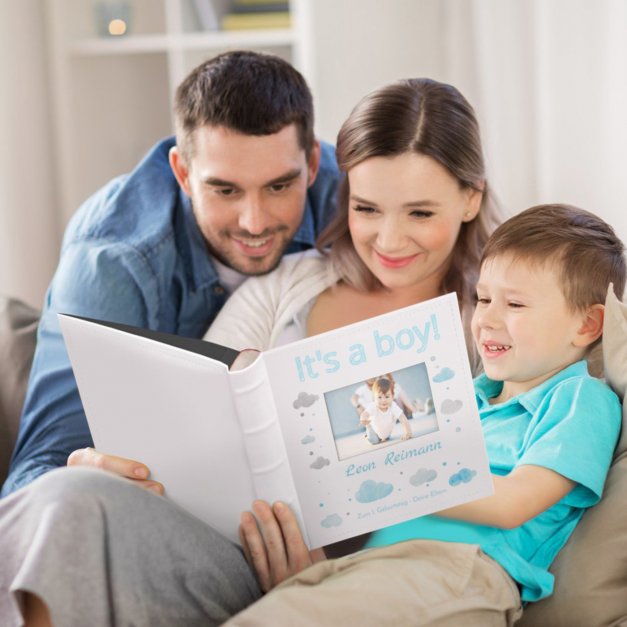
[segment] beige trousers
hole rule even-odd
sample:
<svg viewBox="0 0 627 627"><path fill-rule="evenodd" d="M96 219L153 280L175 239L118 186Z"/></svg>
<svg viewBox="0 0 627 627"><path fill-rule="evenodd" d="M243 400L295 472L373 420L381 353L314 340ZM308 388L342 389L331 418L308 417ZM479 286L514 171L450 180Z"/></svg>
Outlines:
<svg viewBox="0 0 627 627"><path fill-rule="evenodd" d="M474 627L511 626L522 614L520 595L515 583L500 565L482 552L478 546L472 545L420 540L414 540L318 563L287 580L226 623L230 627L271 626L385 626Z"/></svg>

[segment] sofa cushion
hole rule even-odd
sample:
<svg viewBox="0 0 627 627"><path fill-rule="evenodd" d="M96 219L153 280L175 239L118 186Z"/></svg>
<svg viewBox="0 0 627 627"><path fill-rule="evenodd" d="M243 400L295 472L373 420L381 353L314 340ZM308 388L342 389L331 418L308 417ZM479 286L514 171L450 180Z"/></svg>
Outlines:
<svg viewBox="0 0 627 627"><path fill-rule="evenodd" d="M15 299L0 296L0 485L4 480L18 429L19 421L35 346L39 312L31 307Z"/></svg>
<svg viewBox="0 0 627 627"><path fill-rule="evenodd" d="M627 615L627 405L624 400L627 383L627 306L620 302L612 291L607 294L603 341L603 358L606 378L623 402L623 428L601 502L586 512L566 545L558 555L550 570L556 577L554 594L548 598L527 607L517 627L600 627L626 624Z"/></svg>

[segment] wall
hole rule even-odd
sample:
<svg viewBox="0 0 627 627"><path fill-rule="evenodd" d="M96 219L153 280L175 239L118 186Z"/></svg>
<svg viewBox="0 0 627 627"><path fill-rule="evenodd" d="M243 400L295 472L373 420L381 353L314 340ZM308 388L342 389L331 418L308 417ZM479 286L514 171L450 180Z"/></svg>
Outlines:
<svg viewBox="0 0 627 627"><path fill-rule="evenodd" d="M34 305L39 306L55 265L60 238L53 173L51 119L45 62L47 53L41 0L22 0L0 3L0 80L3 87L0 102L0 135L2 142L0 153L0 293L19 297Z"/></svg>

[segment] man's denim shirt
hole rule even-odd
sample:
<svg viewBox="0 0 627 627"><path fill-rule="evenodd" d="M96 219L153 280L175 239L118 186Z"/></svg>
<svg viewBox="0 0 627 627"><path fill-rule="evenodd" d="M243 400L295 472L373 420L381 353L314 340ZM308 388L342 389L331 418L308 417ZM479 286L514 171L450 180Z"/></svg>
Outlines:
<svg viewBox="0 0 627 627"><path fill-rule="evenodd" d="M76 449L93 445L57 319L58 312L118 322L191 337L201 337L224 303L227 295L219 280L192 212L189 200L177 184L169 165L168 154L175 141L169 137L155 146L134 171L112 181L85 202L70 222L64 237L59 265L47 293L38 333L38 340L17 442L13 455L9 477L2 488L3 496L30 482L46 471L66 464L69 453ZM316 181L308 190L304 219L287 252L294 252L312 247L316 236L329 221L335 210L335 196L339 176L333 147L323 143L320 170Z"/></svg>

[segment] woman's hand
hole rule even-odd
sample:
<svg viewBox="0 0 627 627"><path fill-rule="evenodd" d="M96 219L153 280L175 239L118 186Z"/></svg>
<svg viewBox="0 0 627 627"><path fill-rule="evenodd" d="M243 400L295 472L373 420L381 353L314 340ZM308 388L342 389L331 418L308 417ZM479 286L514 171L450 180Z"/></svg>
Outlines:
<svg viewBox="0 0 627 627"><path fill-rule="evenodd" d="M73 451L68 458L67 466L81 466L102 469L132 480L142 487L149 489L159 494L164 494L164 486L160 483L153 481L149 479L150 471L146 465L136 461L99 452L92 448L88 448L80 449Z"/></svg>
<svg viewBox="0 0 627 627"><path fill-rule="evenodd" d="M253 503L252 508L253 512L242 512L239 532L241 543L248 561L256 572L262 591L267 592L287 578L303 570L315 562L325 559L324 551L320 548L310 552L305 544L294 514L285 503L277 502L271 507L267 502L259 500Z"/></svg>

